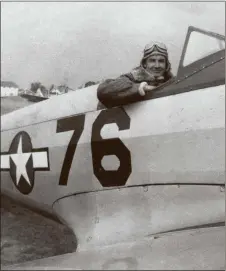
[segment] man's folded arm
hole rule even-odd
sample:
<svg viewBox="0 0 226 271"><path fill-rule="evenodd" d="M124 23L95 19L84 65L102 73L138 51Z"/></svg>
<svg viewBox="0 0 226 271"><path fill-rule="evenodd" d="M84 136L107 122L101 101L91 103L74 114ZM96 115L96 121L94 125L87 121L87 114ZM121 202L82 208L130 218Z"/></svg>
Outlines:
<svg viewBox="0 0 226 271"><path fill-rule="evenodd" d="M135 83L130 80L128 76L124 75L123 75L115 79L108 79L99 85L98 89L97 90L97 96L100 102L106 106L106 107L110 107L123 105L129 103L137 101L141 96L139 91L140 83Z"/></svg>

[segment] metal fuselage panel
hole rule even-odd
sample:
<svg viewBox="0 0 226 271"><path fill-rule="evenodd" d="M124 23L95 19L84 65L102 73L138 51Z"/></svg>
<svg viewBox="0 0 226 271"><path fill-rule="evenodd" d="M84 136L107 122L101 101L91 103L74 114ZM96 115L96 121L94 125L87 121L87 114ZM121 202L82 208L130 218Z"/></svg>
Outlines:
<svg viewBox="0 0 226 271"><path fill-rule="evenodd" d="M22 200L45 204L51 208L52 204L58 199L66 196L82 192L96 191L118 187L157 184L172 184L176 183L185 184L224 184L225 178L225 155L224 151L225 137L225 85L220 85L190 92L136 103L119 108L115 108L87 113L44 122L15 129L6 130L1 133L1 151L6 156L10 146L15 149L13 153L18 152L19 133L16 146L12 147L12 141L18 133L25 132L29 135L32 146L30 153L32 153L34 182L32 189L28 194L21 193L13 182L9 168L1 172L1 186L3 192L13 193ZM39 150L47 152L45 158L37 155ZM44 166L43 159L49 159Z"/></svg>

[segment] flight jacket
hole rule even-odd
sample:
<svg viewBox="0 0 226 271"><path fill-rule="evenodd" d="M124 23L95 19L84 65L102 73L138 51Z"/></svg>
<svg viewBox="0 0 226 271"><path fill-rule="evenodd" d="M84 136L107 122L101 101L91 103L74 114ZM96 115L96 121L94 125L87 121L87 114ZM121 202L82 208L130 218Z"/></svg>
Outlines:
<svg viewBox="0 0 226 271"><path fill-rule="evenodd" d="M161 81L155 78L142 67L140 66L131 71L130 73L124 74L119 77L115 79L108 79L101 83L98 87L97 92L97 96L100 102L97 109L103 108L103 105L107 107L111 107L118 106L137 101L141 97L138 91L141 82L147 82L151 86L158 86L164 83L173 78L173 74L170 71L165 73L161 78Z"/></svg>

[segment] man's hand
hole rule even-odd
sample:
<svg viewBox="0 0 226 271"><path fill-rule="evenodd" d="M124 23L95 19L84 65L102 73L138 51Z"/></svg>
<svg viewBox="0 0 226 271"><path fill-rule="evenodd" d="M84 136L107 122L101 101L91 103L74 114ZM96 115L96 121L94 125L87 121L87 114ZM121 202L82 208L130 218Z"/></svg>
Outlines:
<svg viewBox="0 0 226 271"><path fill-rule="evenodd" d="M149 86L147 82L143 82L141 83L140 83L138 91L141 96L145 96L146 92L152 91L155 87L156 86Z"/></svg>

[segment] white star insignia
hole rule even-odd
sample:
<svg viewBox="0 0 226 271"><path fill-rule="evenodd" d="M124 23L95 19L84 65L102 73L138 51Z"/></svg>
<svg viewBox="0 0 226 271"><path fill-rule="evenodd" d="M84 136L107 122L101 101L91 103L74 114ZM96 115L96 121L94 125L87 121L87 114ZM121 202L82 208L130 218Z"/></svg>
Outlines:
<svg viewBox="0 0 226 271"><path fill-rule="evenodd" d="M23 176L27 183L31 186L31 184L27 173L26 166L27 163L31 155L31 153L23 153L22 148L22 137L20 137L19 144L18 143L17 153L13 154L10 155L10 156L14 162L16 166L16 183L17 187L20 181L22 175Z"/></svg>

